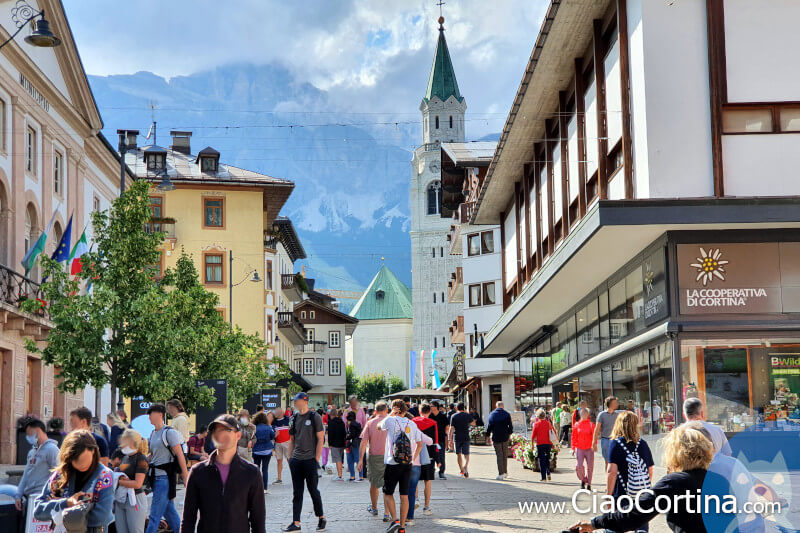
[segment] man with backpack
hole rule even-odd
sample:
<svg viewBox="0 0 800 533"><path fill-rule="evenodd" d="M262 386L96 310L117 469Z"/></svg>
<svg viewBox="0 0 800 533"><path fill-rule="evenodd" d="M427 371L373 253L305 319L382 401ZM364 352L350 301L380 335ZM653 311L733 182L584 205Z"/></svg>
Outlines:
<svg viewBox="0 0 800 533"><path fill-rule="evenodd" d="M422 435L416 424L405 416L407 407L403 399L396 399L392 402L390 414L378 425L378 429L387 432L384 460L386 466L384 474L384 506L391 516L392 521L386 533L405 533L405 525L409 507L408 493L411 477L412 463L422 450ZM399 490L401 502L400 517L398 521L394 497L394 493L396 486Z"/></svg>
<svg viewBox="0 0 800 533"><path fill-rule="evenodd" d="M180 530L180 517L174 505L177 481L176 476L179 472L184 484L187 484L188 476L183 439L180 433L174 428L165 424L166 407L162 404L152 404L147 412L150 422L155 428L149 437L150 458L149 456L150 468L149 477L152 490L152 500L150 509L148 526L144 533L156 533L162 516L174 533Z"/></svg>

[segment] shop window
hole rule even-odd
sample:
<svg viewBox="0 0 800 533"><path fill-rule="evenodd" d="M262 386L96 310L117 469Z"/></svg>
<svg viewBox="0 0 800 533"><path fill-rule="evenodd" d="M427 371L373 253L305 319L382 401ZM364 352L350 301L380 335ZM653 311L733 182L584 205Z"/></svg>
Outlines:
<svg viewBox="0 0 800 533"><path fill-rule="evenodd" d="M599 336L600 350L602 350L609 347L610 343L609 305L608 298L608 291L602 290L598 296L599 316Z"/></svg>
<svg viewBox="0 0 800 533"><path fill-rule="evenodd" d="M603 410L603 397L601 373L599 370L580 377L579 382L580 391L579 395L580 399L587 401L592 421L595 421L597 414Z"/></svg>
<svg viewBox="0 0 800 533"><path fill-rule="evenodd" d="M675 426L676 420L673 402L674 394L674 385L670 343L663 343L649 349L650 363L651 387L652 394L650 411L651 433L655 435L670 431Z"/></svg>
<svg viewBox="0 0 800 533"><path fill-rule="evenodd" d="M609 290L609 336L610 344L614 344L622 338L627 336L627 312L626 303L625 280L623 279L612 286Z"/></svg>
<svg viewBox="0 0 800 533"><path fill-rule="evenodd" d="M647 352L638 352L619 361L612 365L613 391L619 402L619 409L634 412L639 419L640 430L643 435L650 435L650 415L649 360Z"/></svg>

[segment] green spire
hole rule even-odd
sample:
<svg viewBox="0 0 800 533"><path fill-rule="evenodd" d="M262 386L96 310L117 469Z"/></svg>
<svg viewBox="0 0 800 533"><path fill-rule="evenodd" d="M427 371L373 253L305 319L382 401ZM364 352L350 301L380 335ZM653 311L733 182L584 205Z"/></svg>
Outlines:
<svg viewBox="0 0 800 533"><path fill-rule="evenodd" d="M411 293L409 288L404 285L384 264L375 276L367 289L349 314L358 320L412 318L413 314Z"/></svg>
<svg viewBox="0 0 800 533"><path fill-rule="evenodd" d="M440 17L439 37L425 97L425 101L429 101L434 95L444 101L452 95L459 101L463 100L458 88L457 81L444 34L443 17Z"/></svg>

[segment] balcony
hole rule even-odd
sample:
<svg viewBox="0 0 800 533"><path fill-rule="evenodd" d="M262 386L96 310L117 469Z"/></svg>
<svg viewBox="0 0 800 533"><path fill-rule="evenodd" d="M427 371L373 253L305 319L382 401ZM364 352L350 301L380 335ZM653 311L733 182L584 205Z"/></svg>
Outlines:
<svg viewBox="0 0 800 533"><path fill-rule="evenodd" d="M463 276L463 267L457 267L455 272L451 274L451 278L448 284L448 303L464 303Z"/></svg>
<svg viewBox="0 0 800 533"><path fill-rule="evenodd" d="M303 292L306 292L302 286L305 282L301 283L299 274L290 273L292 274L281 274L281 288L288 300L292 302L298 302L302 300Z"/></svg>
<svg viewBox="0 0 800 533"><path fill-rule="evenodd" d="M164 232L166 240L176 241L175 224L175 219L163 217L165 218L153 218L150 222L145 224L145 231L150 234L158 232Z"/></svg>
<svg viewBox="0 0 800 533"><path fill-rule="evenodd" d="M305 342L306 336L305 329L301 322L297 318L293 312L277 312L277 325L280 332L287 337L288 341L293 345L301 345Z"/></svg>
<svg viewBox="0 0 800 533"><path fill-rule="evenodd" d="M327 346L327 343L323 341L312 341L312 342L304 344L301 346L296 346L294 352L295 355L304 354L320 354L324 353Z"/></svg>
<svg viewBox="0 0 800 533"><path fill-rule="evenodd" d="M264 244L264 248L271 250L276 251L279 240L277 236L271 234L266 229L263 234Z"/></svg>
<svg viewBox="0 0 800 533"><path fill-rule="evenodd" d="M44 300L38 283L20 274L5 266L0 265L0 323L3 323L3 329L7 331L18 331L21 336L31 338L36 341L43 341L47 339L47 334L52 327L52 323L48 319ZM26 300L35 300L39 302L37 309L33 314L23 311L19 308Z"/></svg>
<svg viewBox="0 0 800 533"><path fill-rule="evenodd" d="M457 222L450 226L450 230L447 236L447 240L449 241L450 245L449 251L450 255L454 255L461 256L463 251L462 241L461 234L461 224Z"/></svg>
<svg viewBox="0 0 800 533"><path fill-rule="evenodd" d="M449 328L451 344L454 345L462 345L465 343L464 322L464 318L462 314L455 319Z"/></svg>

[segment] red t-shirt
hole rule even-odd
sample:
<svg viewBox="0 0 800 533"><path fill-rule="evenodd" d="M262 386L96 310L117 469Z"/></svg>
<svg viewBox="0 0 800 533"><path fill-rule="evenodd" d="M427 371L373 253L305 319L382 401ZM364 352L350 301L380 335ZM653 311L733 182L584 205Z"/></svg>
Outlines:
<svg viewBox="0 0 800 533"><path fill-rule="evenodd" d="M595 427L591 420L587 419L588 420L579 420L574 426L572 436L572 447L576 449L587 450L592 447L593 436Z"/></svg>
<svg viewBox="0 0 800 533"><path fill-rule="evenodd" d="M554 432L555 431L549 420L545 419L540 419L535 422L531 435L531 439L536 441L536 445L553 444L549 436L549 432L552 427Z"/></svg>
<svg viewBox="0 0 800 533"><path fill-rule="evenodd" d="M421 416L412 418L412 422L414 422L417 426L420 431L424 431L432 426L434 429L434 443L439 445L438 438L438 426L436 422L430 418Z"/></svg>

